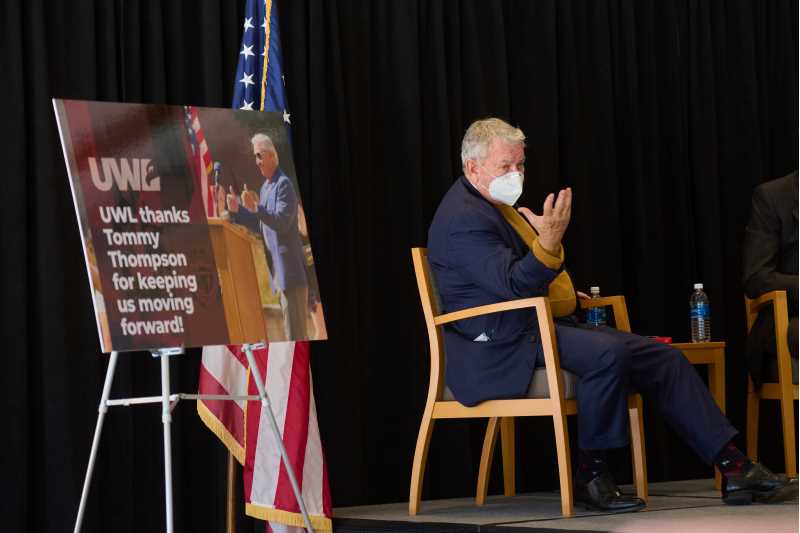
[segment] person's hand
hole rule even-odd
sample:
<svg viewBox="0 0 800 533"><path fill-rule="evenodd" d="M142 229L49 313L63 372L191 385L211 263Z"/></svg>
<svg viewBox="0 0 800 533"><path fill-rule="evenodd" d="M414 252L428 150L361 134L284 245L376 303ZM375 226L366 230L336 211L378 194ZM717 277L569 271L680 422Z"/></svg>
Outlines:
<svg viewBox="0 0 800 533"><path fill-rule="evenodd" d="M581 291L576 291L577 296L578 298L583 300L587 300L591 299L590 296L585 293Z"/></svg>
<svg viewBox="0 0 800 533"><path fill-rule="evenodd" d="M229 192L226 197L227 201L227 207L228 211L234 213L238 212L239 208L239 200L237 196L234 192L232 186L229 187Z"/></svg>
<svg viewBox="0 0 800 533"><path fill-rule="evenodd" d="M555 253L559 250L562 238L568 226L571 214L572 191L570 187L560 190L557 197L552 193L547 196L543 205L542 215L537 215L525 207L521 207L517 210L530 222L539 235L539 242L545 250Z"/></svg>
<svg viewBox="0 0 800 533"><path fill-rule="evenodd" d="M254 192L248 190L246 183L243 190L241 194L241 201L244 208L252 212L256 212L258 203L257 198Z"/></svg>
<svg viewBox="0 0 800 533"><path fill-rule="evenodd" d="M221 216L225 210L226 198L226 194L223 186L219 185L214 185L214 206L215 216Z"/></svg>

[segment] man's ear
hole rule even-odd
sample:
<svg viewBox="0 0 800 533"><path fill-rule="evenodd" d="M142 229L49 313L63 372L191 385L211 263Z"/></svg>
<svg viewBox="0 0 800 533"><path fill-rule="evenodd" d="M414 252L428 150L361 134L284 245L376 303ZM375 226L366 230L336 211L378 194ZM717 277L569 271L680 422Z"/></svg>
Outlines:
<svg viewBox="0 0 800 533"><path fill-rule="evenodd" d="M472 159L468 159L465 163L464 168L466 177L470 177L476 174L477 169L477 165L476 161Z"/></svg>

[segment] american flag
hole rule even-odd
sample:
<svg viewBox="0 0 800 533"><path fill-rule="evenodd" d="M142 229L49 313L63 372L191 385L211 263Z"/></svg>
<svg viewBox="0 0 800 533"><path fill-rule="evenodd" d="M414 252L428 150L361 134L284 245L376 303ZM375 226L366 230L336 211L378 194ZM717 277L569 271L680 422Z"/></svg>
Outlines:
<svg viewBox="0 0 800 533"><path fill-rule="evenodd" d="M331 531L331 503L325 462L318 428L310 368L308 342L269 343L266 349L254 352L277 421L315 531ZM198 401L198 415L244 467L244 489L246 514L267 521L267 531L284 532L302 530L303 519L260 402ZM247 0L242 40L237 69L232 107L236 109L281 112L288 128L290 117L285 95L277 7L272 0ZM204 347L199 382L199 393L241 395L258 393L249 375L246 357L238 346Z"/></svg>
<svg viewBox="0 0 800 533"><path fill-rule="evenodd" d="M201 179L201 188L203 192L203 204L205 207L207 216L214 216L213 207L212 188L208 180L209 175L212 173L213 165L210 152L199 118L197 108L192 106L184 106L185 125L192 150L195 157Z"/></svg>

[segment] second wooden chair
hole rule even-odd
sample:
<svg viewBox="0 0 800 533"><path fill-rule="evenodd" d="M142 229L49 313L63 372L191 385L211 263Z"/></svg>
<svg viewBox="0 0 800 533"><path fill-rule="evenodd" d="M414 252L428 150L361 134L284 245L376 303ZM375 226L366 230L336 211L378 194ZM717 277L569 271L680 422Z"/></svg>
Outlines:
<svg viewBox="0 0 800 533"><path fill-rule="evenodd" d="M798 384L793 382L793 373L787 335L789 321L786 291L772 291L752 300L745 297L745 302L747 317L747 329L749 334L760 311L771 304L774 315L777 361L777 378L756 387L750 377L748 377L747 418L747 454L753 461L757 460L758 452L759 409L761 400L775 400L780 401L782 426L784 442L785 466L787 477L797 477L797 467L794 412L794 401L798 400Z"/></svg>

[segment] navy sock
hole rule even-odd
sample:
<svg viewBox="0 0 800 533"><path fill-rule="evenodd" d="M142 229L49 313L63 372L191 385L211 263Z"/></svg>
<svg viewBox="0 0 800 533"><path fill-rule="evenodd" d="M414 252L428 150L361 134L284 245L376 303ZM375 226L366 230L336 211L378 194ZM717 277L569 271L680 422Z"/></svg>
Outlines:
<svg viewBox="0 0 800 533"><path fill-rule="evenodd" d="M586 482L590 481L599 474L608 471L606 460L606 450L589 450L579 449L576 473L577 479Z"/></svg>

